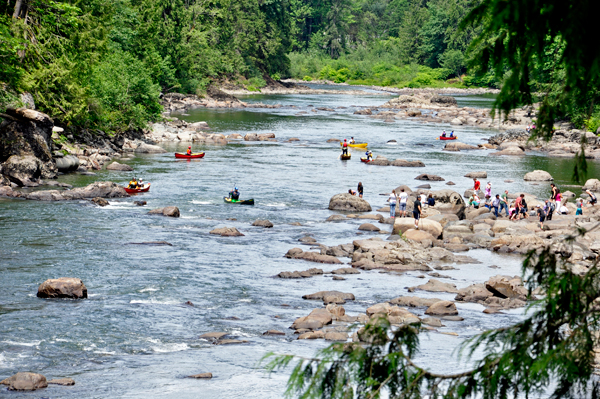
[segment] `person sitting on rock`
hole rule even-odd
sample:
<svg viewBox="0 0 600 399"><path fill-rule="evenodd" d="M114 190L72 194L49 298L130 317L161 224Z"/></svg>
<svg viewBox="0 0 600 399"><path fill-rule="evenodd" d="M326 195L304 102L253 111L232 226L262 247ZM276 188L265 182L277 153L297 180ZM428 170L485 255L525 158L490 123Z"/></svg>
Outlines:
<svg viewBox="0 0 600 399"><path fill-rule="evenodd" d="M234 200L239 200L240 193L237 187L235 187L229 194L230 198Z"/></svg>
<svg viewBox="0 0 600 399"><path fill-rule="evenodd" d="M588 204L592 205L593 206L597 203L597 199L595 195L589 189L585 192L589 195L590 199L588 200Z"/></svg>
<svg viewBox="0 0 600 399"><path fill-rule="evenodd" d="M193 155L192 154L191 146L189 146L187 151L187 155L189 156Z"/></svg>

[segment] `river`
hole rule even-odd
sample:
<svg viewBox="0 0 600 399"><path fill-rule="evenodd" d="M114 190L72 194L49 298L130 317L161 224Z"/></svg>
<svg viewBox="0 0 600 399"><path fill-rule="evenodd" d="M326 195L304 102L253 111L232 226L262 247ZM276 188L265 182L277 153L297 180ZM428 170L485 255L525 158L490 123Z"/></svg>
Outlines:
<svg viewBox="0 0 600 399"><path fill-rule="evenodd" d="M549 170L559 185L571 186L572 160L534 156L510 158L489 156L490 151L442 152L443 143L434 140L446 126L403 120L392 123L353 114L355 106L379 106L389 98L373 92L365 95L314 95L248 96L245 101L283 104L277 109L225 110L192 109L182 120L207 121L216 133L272 132L277 136L277 143L238 143L220 147L193 147L207 152L204 160L175 161L172 151L183 151L188 144L164 146L171 152L158 155L138 155L129 163L144 180L152 183L151 191L138 197L112 201L103 209L86 201L49 203L0 199L0 278L4 290L0 296L0 379L19 371L39 372L50 378L71 377L78 383L72 387L51 386L42 392L12 393L0 389L0 397L23 398L199 398L282 398L289 371L266 375L257 364L267 351L311 356L329 344L321 340L297 341L289 327L295 319L321 306L321 302L302 300L301 295L329 289L355 293L357 300L343 305L350 316L363 312L369 305L407 294L407 288L424 282L419 271L399 275L366 270L343 281L333 281L330 274L296 281L272 278L276 273L320 267L327 271L336 267L282 258L289 249L300 245L297 240L308 233L326 246L348 243L377 234L357 234L358 220L327 223L329 197L364 183L366 200L375 208L385 205L384 194L402 183L414 187L424 183L413 179L420 173L434 173L456 183L452 188L461 193L473 183L462 175L471 171L486 170L495 193L505 189L548 195L549 186L523 182L523 174L535 169ZM424 334L418 362L441 373L468 367L453 351L462 340L487 329L511 323L522 318L522 309L487 316L479 304L457 304L463 322L446 322L442 331L458 333L458 337L436 333ZM456 265L456 270L443 271L460 288L497 274L520 275L520 257L473 250L467 253L482 263ZM383 167L359 163L360 151L354 151L351 162L339 161L339 143L325 143L328 138L350 138L367 142L375 155L424 161L426 168ZM82 278L88 288L89 300L44 300L36 298L37 287L43 280L65 276ZM79 187L100 179L125 184L132 175L102 170L96 176L64 175L59 180ZM496 131L470 127L456 127L460 142L479 144ZM231 337L250 341L242 345L214 345L197 337L210 331L226 331ZM236 184L244 197L256 199L255 207L225 205L222 198ZM148 209L171 205L180 207L181 219L147 216ZM223 226L237 227L245 237L225 238L207 234L212 228ZM271 220L276 227L269 229L249 226L257 217ZM166 240L173 246L141 246L128 243ZM213 380L184 379L185 375L213 372ZM452 299L454 295L417 292L411 295ZM285 336L262 336L269 328L287 332ZM316 107L335 107L335 112L310 111ZM431 182L432 189L448 188L444 182ZM147 207L134 206L134 199L147 200ZM591 173L598 173L598 164L591 164ZM299 142L284 142L295 136Z"/></svg>

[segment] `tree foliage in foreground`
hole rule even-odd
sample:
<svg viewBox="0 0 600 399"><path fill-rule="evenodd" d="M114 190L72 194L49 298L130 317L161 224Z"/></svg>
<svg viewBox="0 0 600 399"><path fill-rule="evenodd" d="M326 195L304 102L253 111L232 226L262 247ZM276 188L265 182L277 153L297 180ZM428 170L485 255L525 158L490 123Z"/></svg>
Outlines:
<svg viewBox="0 0 600 399"><path fill-rule="evenodd" d="M548 395L555 398L599 397L598 381L592 381L594 350L599 343L600 317L599 299L600 293L599 265L594 264L586 275L573 274L566 260L574 237L570 237L561 248L547 248L538 253L530 252L523 264L523 272L530 276L525 282L530 294L540 288L545 294L544 298L533 303L529 310L530 316L514 325L485 332L465 342L461 350L474 364L470 370L453 374L438 374L421 367L413 361L419 346L419 333L423 333L420 324L407 325L397 328L392 327L386 319L380 319L366 327L361 336L370 343L338 343L320 351L315 358L302 358L295 367L289 380L287 395L305 399L312 398L447 398L477 397L482 398L536 397ZM295 356L276 356L267 367L272 371L288 366Z"/></svg>
<svg viewBox="0 0 600 399"><path fill-rule="evenodd" d="M600 111L597 107L600 99L600 46L592 38L597 37L595 19L598 3L593 0L481 0L462 23L462 27L475 26L483 30L471 46L474 51L473 66L484 71L491 71L504 82L495 106L506 113L523 104L530 104L535 100L532 92L543 91L538 119L539 131L550 138L554 122L559 117L584 115L587 120Z"/></svg>

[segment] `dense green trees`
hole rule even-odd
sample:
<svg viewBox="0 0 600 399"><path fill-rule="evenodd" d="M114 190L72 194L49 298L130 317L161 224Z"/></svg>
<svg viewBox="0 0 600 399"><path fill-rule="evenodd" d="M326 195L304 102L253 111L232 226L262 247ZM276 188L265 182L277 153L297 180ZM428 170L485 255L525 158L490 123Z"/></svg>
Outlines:
<svg viewBox="0 0 600 399"><path fill-rule="evenodd" d="M99 128L115 131L144 126L147 122L160 117L159 94L163 92L201 93L211 81L226 77L259 77L284 73L290 66L286 55L291 45L291 16L287 0L217 0L207 1L185 0L63 0L10 0L0 3L0 81L16 91L31 91L39 108L66 125Z"/></svg>

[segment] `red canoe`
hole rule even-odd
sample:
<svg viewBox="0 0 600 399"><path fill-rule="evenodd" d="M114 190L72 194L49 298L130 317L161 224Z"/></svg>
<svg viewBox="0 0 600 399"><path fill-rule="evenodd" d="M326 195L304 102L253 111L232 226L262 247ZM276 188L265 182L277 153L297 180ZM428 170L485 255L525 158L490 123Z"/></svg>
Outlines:
<svg viewBox="0 0 600 399"><path fill-rule="evenodd" d="M362 157L361 158L361 162L368 163L370 162L370 160L366 158Z"/></svg>
<svg viewBox="0 0 600 399"><path fill-rule="evenodd" d="M196 153L191 155L188 155L184 153L175 153L175 157L177 158L188 159L195 159L202 158L206 155L205 154L204 152L200 153Z"/></svg>
<svg viewBox="0 0 600 399"><path fill-rule="evenodd" d="M453 140L457 139L457 136L449 137L448 136L444 137L440 136L439 139L440 140Z"/></svg>
<svg viewBox="0 0 600 399"><path fill-rule="evenodd" d="M144 192L148 192L150 188L150 183L148 183L144 185L141 187L143 188L133 189L126 187L124 187L125 191L129 194L135 194Z"/></svg>

